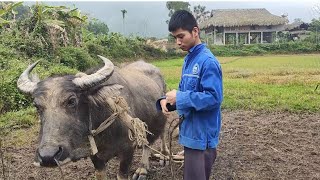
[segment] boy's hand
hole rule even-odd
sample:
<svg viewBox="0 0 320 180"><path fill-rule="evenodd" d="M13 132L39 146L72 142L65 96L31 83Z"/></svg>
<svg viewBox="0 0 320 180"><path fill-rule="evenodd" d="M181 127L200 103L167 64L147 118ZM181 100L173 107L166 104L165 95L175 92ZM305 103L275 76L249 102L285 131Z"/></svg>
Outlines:
<svg viewBox="0 0 320 180"><path fill-rule="evenodd" d="M167 100L166 99L162 99L160 102L160 103L162 110L163 114L167 116L170 114L170 113L167 108L166 106L167 104Z"/></svg>
<svg viewBox="0 0 320 180"><path fill-rule="evenodd" d="M166 98L168 104L169 102L171 106L172 105L176 104L176 95L177 91L175 89L173 90L172 90L166 93Z"/></svg>

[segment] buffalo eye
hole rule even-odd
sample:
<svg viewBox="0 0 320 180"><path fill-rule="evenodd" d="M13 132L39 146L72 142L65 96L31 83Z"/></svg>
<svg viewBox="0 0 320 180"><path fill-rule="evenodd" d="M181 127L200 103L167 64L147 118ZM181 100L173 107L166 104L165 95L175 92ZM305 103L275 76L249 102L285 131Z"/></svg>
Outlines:
<svg viewBox="0 0 320 180"><path fill-rule="evenodd" d="M74 97L72 97L68 99L67 102L67 106L71 108L76 106L77 104L77 99Z"/></svg>

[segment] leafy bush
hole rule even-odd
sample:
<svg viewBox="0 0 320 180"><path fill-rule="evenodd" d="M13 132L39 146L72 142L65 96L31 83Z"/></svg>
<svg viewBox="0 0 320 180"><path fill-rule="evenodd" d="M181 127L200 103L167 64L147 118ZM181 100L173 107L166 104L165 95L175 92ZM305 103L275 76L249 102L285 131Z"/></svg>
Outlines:
<svg viewBox="0 0 320 180"><path fill-rule="evenodd" d="M5 31L1 33L0 34L0 41L2 45L12 50L14 49L18 53L22 54L27 57L29 58L34 57L50 57L51 53L49 50L47 45L42 42L40 37L25 36L21 34L18 30L14 30L9 32Z"/></svg>
<svg viewBox="0 0 320 180"><path fill-rule="evenodd" d="M108 28L107 24L103 23L105 22L97 21L90 21L86 28L88 29L88 31L92 32L96 35L101 34L107 34L109 32L109 28Z"/></svg>
<svg viewBox="0 0 320 180"><path fill-rule="evenodd" d="M93 59L88 53L85 49L81 48L73 47L69 46L71 47L62 47L58 49L57 58L58 62L68 67L77 69L81 71L84 71L89 68L97 64L97 62L93 60Z"/></svg>
<svg viewBox="0 0 320 180"><path fill-rule="evenodd" d="M224 46L214 45L209 46L213 53L217 56L250 56L254 55L275 54L285 54L306 53L315 53L319 52L319 47L315 44L307 42L285 42L287 43L282 43L262 44L240 45L228 45Z"/></svg>
<svg viewBox="0 0 320 180"><path fill-rule="evenodd" d="M13 60L9 59L2 59L2 64L5 64L3 69L1 69L0 80L1 78L0 85L0 113L8 111L15 110L25 107L29 99L22 94L21 94L17 88L16 82L20 75L20 74L23 70L23 63L18 63L20 62L16 59Z"/></svg>
<svg viewBox="0 0 320 180"><path fill-rule="evenodd" d="M148 59L156 59L170 57L174 57L179 55L173 51L171 51L168 53L164 52L159 49L157 49L146 44L144 39L140 37L130 36L131 37L126 37L118 33L111 33L107 35L106 34L102 34L95 36L95 38L90 37L86 43L85 41L85 46L91 57L96 57L96 55L101 55L105 56L109 58L116 63L125 61L130 60L135 60L139 58Z"/></svg>
<svg viewBox="0 0 320 180"><path fill-rule="evenodd" d="M25 69L28 63L20 59L14 58L10 59L0 55L1 64L0 79L1 79L0 84L0 114L10 111L15 111L24 108L29 107L31 103L31 99L29 95L25 95L18 90L17 85L17 81L20 75ZM38 66L34 70L35 73L38 74L41 79L49 76L55 74L74 74L78 71L58 64L51 63L51 62L39 59L31 59L30 63L39 60L41 60Z"/></svg>

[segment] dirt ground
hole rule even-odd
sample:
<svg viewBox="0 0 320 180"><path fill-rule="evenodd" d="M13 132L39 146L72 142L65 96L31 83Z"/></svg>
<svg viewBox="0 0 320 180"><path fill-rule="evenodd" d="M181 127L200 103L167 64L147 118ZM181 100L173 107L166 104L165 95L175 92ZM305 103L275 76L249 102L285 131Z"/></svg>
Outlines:
<svg viewBox="0 0 320 180"><path fill-rule="evenodd" d="M228 111L223 111L223 124L221 134L221 141L218 148L218 155L213 169L213 173L210 179L255 179L259 180L264 179L320 179L320 114L293 114L286 112L274 112ZM32 165L36 143L38 127L28 129L18 130L5 137L2 147L2 151L4 154L0 160L0 179L4 179L5 174L6 179L17 179L36 180L49 179L51 180L62 179L62 176L58 168L37 168ZM94 179L94 169L92 164L89 159L71 163L62 167L64 179ZM149 173L148 178L153 180L172 179L170 166L161 166L157 161L152 161ZM115 179L118 167L118 162L116 158L107 163L108 179ZM175 179L182 179L183 166L180 164L173 164ZM138 150L135 156L131 172L133 173L139 164L139 158L140 150ZM173 143L173 152L175 153L183 149L177 143L177 138ZM156 142L154 147L159 148L159 142Z"/></svg>

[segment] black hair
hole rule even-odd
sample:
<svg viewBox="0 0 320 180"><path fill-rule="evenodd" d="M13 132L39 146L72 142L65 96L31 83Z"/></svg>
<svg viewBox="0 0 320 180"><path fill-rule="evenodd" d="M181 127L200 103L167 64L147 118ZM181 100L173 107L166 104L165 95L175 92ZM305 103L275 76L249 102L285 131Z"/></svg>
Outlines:
<svg viewBox="0 0 320 180"><path fill-rule="evenodd" d="M198 27L197 21L196 20L192 14L186 10L178 10L172 15L170 20L169 23L169 32L173 32L179 29L180 28L184 30L186 30L190 32L191 33L194 27Z"/></svg>

